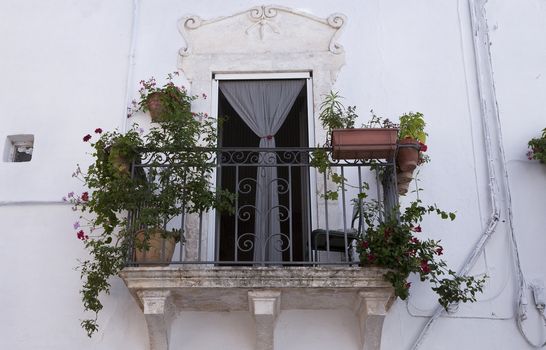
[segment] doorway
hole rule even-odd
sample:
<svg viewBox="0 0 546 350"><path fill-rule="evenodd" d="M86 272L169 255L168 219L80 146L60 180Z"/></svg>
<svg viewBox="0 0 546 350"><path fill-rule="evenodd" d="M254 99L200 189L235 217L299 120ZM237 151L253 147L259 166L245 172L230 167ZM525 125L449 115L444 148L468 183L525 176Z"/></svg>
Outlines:
<svg viewBox="0 0 546 350"><path fill-rule="evenodd" d="M308 156L302 149L309 147L309 87L310 79L298 79L303 83L276 134L264 137L274 137L274 152L260 152L261 137L247 123L234 106L233 96L228 97L222 89L222 80L219 81L218 98L218 117L223 120L219 125L218 148L230 150L223 153L219 160L220 166L217 173L217 186L237 194L235 214L219 213L216 217L216 252L218 261L231 262L274 262L286 264L304 261L308 258L305 253L311 225L310 218L310 185L308 168L301 165L308 162ZM259 196L259 178L267 167L275 167L275 177L267 181L275 191L269 191L265 200ZM259 224L260 220L267 220L263 226ZM274 220L278 221L278 226L271 225ZM266 159L274 159L274 164L269 163ZM272 195L276 197L276 202L271 200ZM260 254L257 249L261 249L264 253ZM277 82L286 81L277 78ZM248 80L237 80L243 83ZM266 162L268 166L260 166Z"/></svg>

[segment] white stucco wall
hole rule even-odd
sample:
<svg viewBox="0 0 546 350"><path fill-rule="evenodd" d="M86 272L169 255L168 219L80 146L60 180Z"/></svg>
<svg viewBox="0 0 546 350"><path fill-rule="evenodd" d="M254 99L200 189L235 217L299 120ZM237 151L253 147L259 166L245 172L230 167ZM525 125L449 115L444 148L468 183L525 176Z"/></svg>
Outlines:
<svg viewBox="0 0 546 350"><path fill-rule="evenodd" d="M119 279L115 279L100 319L101 331L90 341L80 328L79 275L74 269L76 259L86 256L70 227L78 216L63 204L21 205L12 201L57 201L69 191L81 191L81 184L70 177L77 163L86 164L88 147L80 139L97 127L108 129L125 127L125 104L133 15L132 1L9 0L0 3L0 72L5 83L0 87L0 147L8 134L35 134L35 150L31 163L0 163L0 253L0 349L146 349L146 331L143 316ZM346 66L341 70L335 88L346 97L347 104L356 104L364 122L371 107L378 114L392 118L410 110L423 112L428 122L430 163L421 172L422 199L458 213L454 224L431 220L423 223L424 233L443 241L449 263L458 268L485 228L491 209L488 196L485 152L468 5L466 0L435 1L429 0L304 1L288 0L275 3L325 17L337 11L346 14L349 20L340 40L345 49ZM505 161L511 201L502 204L501 223L472 273L487 273L490 277L486 291L478 303L462 306L457 314L437 320L421 345L421 349L529 349L517 330L514 319L515 275L510 245L509 206L525 278L546 280L544 255L546 218L546 166L525 159L526 142L546 126L546 40L546 3L542 0L490 0L486 6L491 39L492 61L505 159L497 158L495 162ZM177 20L190 13L208 19L241 11L263 3L255 1L210 1L141 0L136 31L134 68L130 94L134 93L139 80L153 75L160 78L177 68L177 53L184 41L177 30ZM283 311L277 325L276 341L278 349L357 349L357 334L349 313ZM245 314L215 314L183 313L174 320L172 340L173 348L217 348L252 349L251 318ZM434 295L424 286L415 285L408 303L398 301L388 314L383 331L383 349L409 349L436 305ZM531 294L526 329L535 343L546 334L535 314Z"/></svg>

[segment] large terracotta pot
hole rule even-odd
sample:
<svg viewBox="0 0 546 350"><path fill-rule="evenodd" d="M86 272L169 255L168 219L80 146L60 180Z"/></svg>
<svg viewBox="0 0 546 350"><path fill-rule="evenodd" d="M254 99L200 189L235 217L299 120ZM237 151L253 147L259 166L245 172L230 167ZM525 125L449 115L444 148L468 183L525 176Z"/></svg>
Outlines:
<svg viewBox="0 0 546 350"><path fill-rule="evenodd" d="M402 172L413 171L417 167L419 158L419 142L413 139L406 138L399 141L399 145L412 145L409 147L399 147L397 155L397 164L399 168Z"/></svg>
<svg viewBox="0 0 546 350"><path fill-rule="evenodd" d="M159 229L155 229L149 234L149 238L147 246L147 250L136 248L135 251L135 262L140 263L152 262L155 264L148 264L151 266L156 266L167 265L171 262L177 240L174 237L170 236L166 238L162 237L163 230ZM135 236L136 242L143 242L145 238L145 229L137 231Z"/></svg>
<svg viewBox="0 0 546 350"><path fill-rule="evenodd" d="M332 131L332 143L333 153L332 155L334 159L392 159L396 151L396 144L398 129L394 128L357 128L353 129L336 129Z"/></svg>

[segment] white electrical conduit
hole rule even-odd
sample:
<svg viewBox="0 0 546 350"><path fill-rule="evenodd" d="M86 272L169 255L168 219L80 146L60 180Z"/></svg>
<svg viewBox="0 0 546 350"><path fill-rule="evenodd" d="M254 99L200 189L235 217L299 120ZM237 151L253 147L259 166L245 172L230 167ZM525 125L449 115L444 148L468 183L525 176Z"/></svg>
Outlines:
<svg viewBox="0 0 546 350"><path fill-rule="evenodd" d="M133 74L134 72L135 60L136 40L138 32L138 22L139 18L140 8L139 0L133 0L133 13L130 42L129 53L128 68L127 72L126 89L125 103L121 123L123 133L128 130L128 116L131 111L131 100L133 84Z"/></svg>
<svg viewBox="0 0 546 350"><path fill-rule="evenodd" d="M0 207L9 206L14 206L33 205L71 205L71 203L67 201L55 200L30 200L26 201L0 201Z"/></svg>
<svg viewBox="0 0 546 350"><path fill-rule="evenodd" d="M525 295L525 282L521 268L519 253L512 223L512 216L510 192L507 180L507 172L504 166L504 152L502 144L500 123L498 112L489 45L489 38L485 14L485 4L488 0L468 0L470 11L476 67L482 119L482 125L484 133L491 206L491 212L487 227L472 251L468 256L458 274L466 274L474 265L478 257L482 254L485 247L495 230L500 217L497 194L499 190L497 181L491 137L492 136L489 124L491 121L496 124L496 140L500 171L504 176L503 187L506 191L506 199L511 243L517 272L518 296L518 302L516 318L518 329L528 344L535 348L542 348L546 343L537 345L530 341L523 330L522 321L525 317L527 301ZM432 325L445 311L439 304L433 314L420 333L411 349L414 350L418 349ZM546 320L546 316L541 312L542 316Z"/></svg>

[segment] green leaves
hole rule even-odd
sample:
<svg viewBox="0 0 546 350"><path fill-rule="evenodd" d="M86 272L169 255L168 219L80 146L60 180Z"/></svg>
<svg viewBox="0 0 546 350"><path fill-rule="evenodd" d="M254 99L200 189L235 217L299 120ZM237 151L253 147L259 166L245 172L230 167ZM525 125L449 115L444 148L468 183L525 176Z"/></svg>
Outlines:
<svg viewBox="0 0 546 350"><path fill-rule="evenodd" d="M324 99L320 106L319 120L321 121L323 128L327 130L329 135L333 129L354 128L355 121L358 117L355 106L350 106L346 108L340 101L343 97L340 96L338 92L331 91Z"/></svg>
<svg viewBox="0 0 546 350"><path fill-rule="evenodd" d="M542 163L546 163L546 128L542 129L542 134L540 138L535 138L531 139L528 143L529 150L527 154L528 158L538 160Z"/></svg>
<svg viewBox="0 0 546 350"><path fill-rule="evenodd" d="M430 281L432 288L438 295L440 304L447 309L450 304L462 302L475 302L477 293L482 291L486 277L477 278L473 276L459 276L452 270L447 268L447 263L440 257L444 250L439 241L428 239L422 237L420 224L426 215L435 214L444 219L455 220L455 214L441 210L435 205L423 206L420 200L416 200L406 207L398 221L395 215L389 215L385 220L381 214L383 209L379 202L362 203L362 213L366 229L357 246L362 265L376 265L388 268L385 278L393 285L396 295L402 299L406 299L409 295L410 283L406 282L411 273L418 273L420 281Z"/></svg>
<svg viewBox="0 0 546 350"><path fill-rule="evenodd" d="M424 129L426 125L423 114L419 112L410 112L400 116L400 126L399 137L400 139L409 138L422 142L422 143L426 143L426 139L427 135Z"/></svg>
<svg viewBox="0 0 546 350"><path fill-rule="evenodd" d="M173 84L170 75L168 83L161 87L157 87L154 78L141 82L141 101L134 104L141 110L147 111L149 97L154 93L158 93L161 106L161 119L144 135L135 128L123 134L116 131L102 133L99 139L92 145L94 161L81 177L91 192L88 200L78 200L74 207L91 215L90 226L94 229L84 241L91 258L79 264L83 283L81 291L82 301L85 310L94 313L95 317L81 321L81 325L90 337L97 329L97 314L103 307L99 297L103 293L109 293L109 278L118 274L126 262L136 229L164 227L168 222L183 212L196 213L213 208L220 210L233 211L234 194L224 191L215 192L210 187L214 165L205 153L196 151L200 147L215 147L217 134L214 120L203 113L192 113L189 104L198 97L187 94L186 90ZM135 245L148 246L149 235L141 242L135 242ZM130 229L127 214L136 212L131 218ZM179 240L181 232L172 232ZM146 162L146 166L141 165L141 161Z"/></svg>

